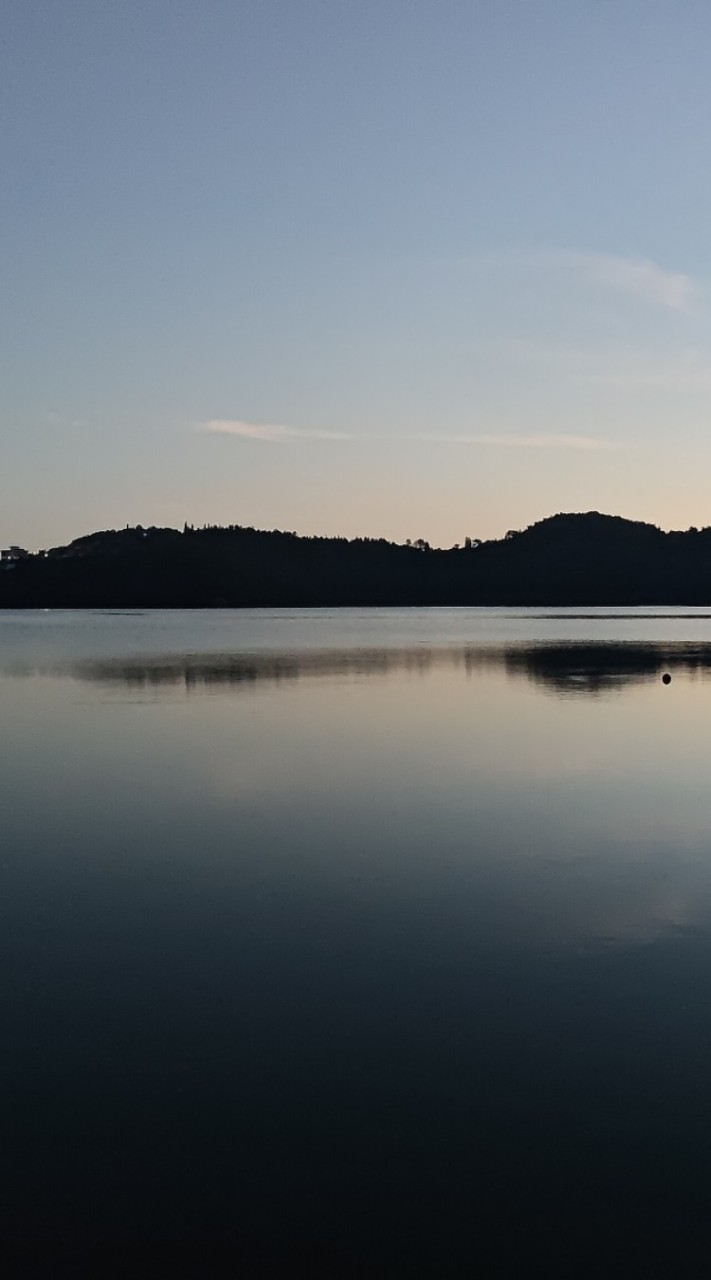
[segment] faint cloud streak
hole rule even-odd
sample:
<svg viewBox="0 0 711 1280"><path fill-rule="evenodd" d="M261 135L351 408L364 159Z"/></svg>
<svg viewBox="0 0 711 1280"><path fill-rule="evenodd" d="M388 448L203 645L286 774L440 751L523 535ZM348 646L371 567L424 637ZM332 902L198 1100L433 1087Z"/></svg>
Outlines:
<svg viewBox="0 0 711 1280"><path fill-rule="evenodd" d="M495 435L491 434L475 435L444 435L427 434L417 437L423 441L429 442L518 449L563 449L589 451L598 451L617 450L626 446L605 439L589 436L566 434Z"/></svg>
<svg viewBox="0 0 711 1280"><path fill-rule="evenodd" d="M555 248L490 255L479 265L496 269L517 269L573 277L589 287L626 294L640 301L679 311L689 311L698 291L698 283L686 273L670 270L648 258L619 255L600 251Z"/></svg>
<svg viewBox="0 0 711 1280"><path fill-rule="evenodd" d="M222 419L212 419L200 425L199 429L210 434L228 435L244 439L275 443L287 443L302 440L348 440L352 438L349 434L315 429L303 429L275 424L256 424L240 420Z"/></svg>
<svg viewBox="0 0 711 1280"><path fill-rule="evenodd" d="M397 438L405 445L413 440L425 443L528 449L613 450L624 446L601 438L570 434L535 434L499 435L491 433L485 434L459 434L427 432L412 436L388 437L392 440ZM350 434L295 428L272 424L255 424L239 420L212 419L200 425L200 430L207 433L233 436L241 439L262 441L269 443L285 443L314 440L339 441L354 440L354 436ZM358 439L372 441L374 437L361 434Z"/></svg>
<svg viewBox="0 0 711 1280"><path fill-rule="evenodd" d="M685 273L669 271L650 259L625 257L599 252L559 251L551 257L562 265L568 264L595 284L635 296L641 300L659 304L675 310L687 310L698 288L693 279Z"/></svg>

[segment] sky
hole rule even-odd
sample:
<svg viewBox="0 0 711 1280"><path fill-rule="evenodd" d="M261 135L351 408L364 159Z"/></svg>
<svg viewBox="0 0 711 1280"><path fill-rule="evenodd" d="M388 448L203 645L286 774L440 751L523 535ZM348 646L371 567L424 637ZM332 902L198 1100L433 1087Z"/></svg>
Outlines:
<svg viewBox="0 0 711 1280"><path fill-rule="evenodd" d="M4 0L0 74L3 251L0 296L0 543L46 548L101 527L226 523L452 545L468 537L495 537L556 512L595 509L676 528L711 524L711 163L711 5L697 0L266 0L61 0Z"/></svg>

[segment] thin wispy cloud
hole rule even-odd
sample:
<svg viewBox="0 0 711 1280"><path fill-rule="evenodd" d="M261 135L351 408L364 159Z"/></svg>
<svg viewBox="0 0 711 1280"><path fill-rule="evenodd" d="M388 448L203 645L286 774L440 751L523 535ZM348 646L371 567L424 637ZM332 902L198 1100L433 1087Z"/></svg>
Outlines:
<svg viewBox="0 0 711 1280"><path fill-rule="evenodd" d="M423 441L435 443L517 449L561 449L591 451L604 450L616 450L625 447L619 443L596 437L568 434L533 434L511 435L477 434L446 435L424 434L417 437Z"/></svg>
<svg viewBox="0 0 711 1280"><path fill-rule="evenodd" d="M579 282L586 287L623 294L649 304L677 311L689 311L700 292L698 282L686 273L669 269L648 258L619 255L600 251L554 248L539 250L491 254L476 264L484 268L527 271L550 277L566 277Z"/></svg>
<svg viewBox="0 0 711 1280"><path fill-rule="evenodd" d="M439 445L460 445L517 449L615 450L625 446L599 437L562 433L511 434L475 433L420 432L413 435L389 436L390 440L399 439L404 446L414 441ZM352 434L289 427L275 424L257 424L231 419L214 419L201 424L200 430L207 433L233 436L241 439L263 441L269 443L284 443L313 440L334 441L355 439ZM373 441L374 437L360 434L359 439Z"/></svg>
<svg viewBox="0 0 711 1280"><path fill-rule="evenodd" d="M307 428L303 429L277 424L262 424L230 419L212 419L202 423L199 429L206 433L232 436L249 440L263 441L269 443L284 443L313 440L335 441L352 439L350 435L346 433Z"/></svg>
<svg viewBox="0 0 711 1280"><path fill-rule="evenodd" d="M602 252L561 250L551 255L553 262L577 272L588 279L592 284L634 296L643 301L655 303L674 310L687 310L692 302L697 291L697 284L688 274L666 269L650 259L618 256Z"/></svg>

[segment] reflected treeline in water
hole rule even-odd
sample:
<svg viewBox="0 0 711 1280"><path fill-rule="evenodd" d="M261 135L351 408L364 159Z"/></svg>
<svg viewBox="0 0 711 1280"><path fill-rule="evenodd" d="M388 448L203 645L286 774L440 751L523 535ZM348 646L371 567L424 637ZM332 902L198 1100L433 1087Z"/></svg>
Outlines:
<svg viewBox="0 0 711 1280"><path fill-rule="evenodd" d="M183 686L187 689L216 686L251 686L260 682L276 683L297 681L302 678L337 676L385 676L398 671L424 675L441 662L460 664L463 656L461 649L410 648L372 648L372 649L291 651L227 654L164 655L127 660L92 662L74 666L71 673L82 679L97 683L118 684L134 687Z"/></svg>
<svg viewBox="0 0 711 1280"><path fill-rule="evenodd" d="M282 652L160 655L87 662L71 666L72 676L93 683L134 688L182 687L187 690L252 687L261 682L276 684L308 678L388 676L394 674L425 675L437 668L449 668L471 674L481 669L499 669L509 677L526 679L541 689L560 695L601 695L660 678L661 674L706 676L711 674L711 644L671 644L621 642L565 644L538 643L524 646L395 648Z"/></svg>
<svg viewBox="0 0 711 1280"><path fill-rule="evenodd" d="M503 659L507 672L515 676L523 676L538 686L565 695L596 695L659 679L663 673L704 676L711 674L711 645L658 644L625 642L600 644L540 645L506 649Z"/></svg>

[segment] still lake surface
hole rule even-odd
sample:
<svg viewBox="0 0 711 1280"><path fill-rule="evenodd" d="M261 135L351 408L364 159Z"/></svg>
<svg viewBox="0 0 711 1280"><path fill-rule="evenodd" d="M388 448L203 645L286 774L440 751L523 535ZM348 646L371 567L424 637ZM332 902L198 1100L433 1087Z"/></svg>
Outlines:
<svg viewBox="0 0 711 1280"><path fill-rule="evenodd" d="M352 1275L470 1274L486 1258L485 1275L547 1273L670 1273L711 1255L711 610L397 610L23 613L0 613L0 748L2 965L3 1249L22 1275L33 1255L99 1268L105 1257L232 1256L246 1272Z"/></svg>

